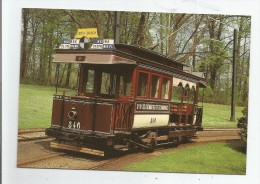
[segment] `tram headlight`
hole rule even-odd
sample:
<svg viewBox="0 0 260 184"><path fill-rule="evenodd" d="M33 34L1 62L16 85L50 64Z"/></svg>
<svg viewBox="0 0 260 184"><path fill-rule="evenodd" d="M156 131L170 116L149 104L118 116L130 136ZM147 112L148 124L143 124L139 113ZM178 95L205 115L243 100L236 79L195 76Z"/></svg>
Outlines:
<svg viewBox="0 0 260 184"><path fill-rule="evenodd" d="M77 115L77 112L73 110L69 112L68 115L69 119L75 119Z"/></svg>

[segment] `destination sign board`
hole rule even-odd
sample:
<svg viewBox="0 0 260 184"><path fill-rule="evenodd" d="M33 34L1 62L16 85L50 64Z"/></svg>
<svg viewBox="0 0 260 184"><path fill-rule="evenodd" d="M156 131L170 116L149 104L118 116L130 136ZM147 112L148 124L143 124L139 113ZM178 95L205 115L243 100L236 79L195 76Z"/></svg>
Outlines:
<svg viewBox="0 0 260 184"><path fill-rule="evenodd" d="M142 102L137 102L136 105L136 111L164 111L168 112L169 110L169 104L158 104Z"/></svg>
<svg viewBox="0 0 260 184"><path fill-rule="evenodd" d="M90 38L98 38L97 28L84 28L82 29L78 29L77 31L77 35L76 33L75 38L81 38L85 36L85 37Z"/></svg>
<svg viewBox="0 0 260 184"><path fill-rule="evenodd" d="M80 47L80 39L73 39L69 40L63 40L61 46L60 44L59 49L79 49Z"/></svg>
<svg viewBox="0 0 260 184"><path fill-rule="evenodd" d="M115 49L114 42L114 40L112 39L93 39L93 46L92 44L91 49Z"/></svg>
<svg viewBox="0 0 260 184"><path fill-rule="evenodd" d="M97 32L97 28L85 28L83 29L78 29L74 39L68 40L63 40L60 46L59 45L59 49L85 49L89 48L94 49L100 49L111 50L115 49L114 42L114 40L112 39L99 39L98 36ZM92 41L92 45L90 48L91 43Z"/></svg>

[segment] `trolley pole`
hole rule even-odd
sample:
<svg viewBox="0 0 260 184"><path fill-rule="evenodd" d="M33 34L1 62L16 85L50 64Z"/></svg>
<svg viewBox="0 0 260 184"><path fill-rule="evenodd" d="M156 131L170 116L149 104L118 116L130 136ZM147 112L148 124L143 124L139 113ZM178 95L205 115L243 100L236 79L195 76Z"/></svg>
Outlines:
<svg viewBox="0 0 260 184"><path fill-rule="evenodd" d="M120 29L120 13L119 11L115 11L114 14L114 40L115 44L118 44L119 43Z"/></svg>
<svg viewBox="0 0 260 184"><path fill-rule="evenodd" d="M237 40L237 31L235 28L234 30L233 47L233 54L232 71L232 86L231 103L231 114L230 121L234 122L235 120L235 91L236 75L236 56L237 58L236 54Z"/></svg>

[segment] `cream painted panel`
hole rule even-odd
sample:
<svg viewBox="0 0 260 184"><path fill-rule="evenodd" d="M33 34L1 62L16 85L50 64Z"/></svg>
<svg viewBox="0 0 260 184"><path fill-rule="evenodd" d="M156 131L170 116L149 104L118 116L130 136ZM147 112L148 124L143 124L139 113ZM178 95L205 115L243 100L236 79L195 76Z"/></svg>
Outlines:
<svg viewBox="0 0 260 184"><path fill-rule="evenodd" d="M169 121L169 114L136 114L138 115L134 115L134 119L133 128L139 128L150 127L167 126Z"/></svg>

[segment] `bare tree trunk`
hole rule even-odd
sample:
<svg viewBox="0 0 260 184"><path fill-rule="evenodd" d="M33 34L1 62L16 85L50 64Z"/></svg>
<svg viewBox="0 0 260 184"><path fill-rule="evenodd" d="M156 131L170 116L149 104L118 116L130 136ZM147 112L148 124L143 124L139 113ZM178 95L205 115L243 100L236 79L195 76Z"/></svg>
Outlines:
<svg viewBox="0 0 260 184"><path fill-rule="evenodd" d="M46 34L43 34L41 40L42 43L42 47L40 53L40 65L38 79L40 83L40 84L44 84L45 82L45 69L46 49L47 44L46 41Z"/></svg>
<svg viewBox="0 0 260 184"><path fill-rule="evenodd" d="M144 33L146 21L146 14L147 13L143 12L142 11L139 23L138 29L136 33L134 44L137 45L141 45L141 47L144 43Z"/></svg>
<svg viewBox="0 0 260 184"><path fill-rule="evenodd" d="M22 10L23 26L22 40L21 47L21 52L20 69L20 81L23 82L24 82L26 74L27 68L27 58L28 60L27 51L27 45L28 27L30 10L28 9L24 9Z"/></svg>
<svg viewBox="0 0 260 184"><path fill-rule="evenodd" d="M50 84L51 84L52 77L50 76L52 76L51 73L52 67L51 63L52 59L52 52L49 52L48 57L48 79L47 83ZM53 43L53 30L49 38L49 47L52 47L53 45L52 41Z"/></svg>
<svg viewBox="0 0 260 184"><path fill-rule="evenodd" d="M160 53L163 54L164 50L164 44L165 43L161 42L160 47ZM159 16L160 22L160 24L163 25L164 24L163 21L164 23L163 19L163 15L164 14L160 13L160 18ZM160 33L159 31L160 35L160 40L163 40L163 30L164 29L160 28Z"/></svg>
<svg viewBox="0 0 260 184"><path fill-rule="evenodd" d="M237 91L239 94L240 97L242 94L242 84L243 70L243 66L242 62L240 58L241 39L242 39L241 34L243 31L243 23L244 19L242 16L240 19L238 34L239 32L237 43L237 49L236 47L237 53L237 59L236 57L237 64L237 72L241 74L242 75L237 75L236 79L238 80L236 82L237 86Z"/></svg>
<svg viewBox="0 0 260 184"><path fill-rule="evenodd" d="M33 46L32 57L32 80L35 81L37 77L36 74L36 56L35 58L36 54L36 51L35 53L36 48L34 47Z"/></svg>
<svg viewBox="0 0 260 184"><path fill-rule="evenodd" d="M217 47L215 47L213 39L214 40L219 40L221 39L221 35L223 30L223 24L221 23L220 22L218 27L216 27L215 22L216 21L211 21L211 23L209 25L209 33L211 41L210 45L209 46L210 50L212 53L213 54L219 52L219 48ZM209 84L210 82L210 87L213 89L215 89L216 81L217 77L217 73L221 65L222 60L218 57L216 60L211 63L209 67L210 75Z"/></svg>
<svg viewBox="0 0 260 184"><path fill-rule="evenodd" d="M27 62L29 65L29 61L31 66L30 70L31 70L30 74L31 74L30 78L33 80L34 80L35 66L35 61L36 63L35 58L36 60L35 55L35 45L37 34L38 28L36 24L34 23L32 23L32 40L30 44L28 45L28 49L27 53L28 59L27 58L28 62Z"/></svg>
<svg viewBox="0 0 260 184"><path fill-rule="evenodd" d="M50 84L52 83L52 78L51 75L52 77L51 72L52 68L51 65L52 57L51 59L51 54L49 54L48 59L48 79L47 83Z"/></svg>
<svg viewBox="0 0 260 184"><path fill-rule="evenodd" d="M99 38L103 39L104 37L103 24L103 20L104 12L98 11L97 14L96 24L99 37Z"/></svg>
<svg viewBox="0 0 260 184"><path fill-rule="evenodd" d="M66 78L65 83L65 87L69 87L70 82L71 68L72 66L70 62L68 65L68 66Z"/></svg>
<svg viewBox="0 0 260 184"><path fill-rule="evenodd" d="M59 82L60 86L64 86L62 84L64 73L65 73L66 65L63 67L62 74L61 73L60 78Z"/></svg>
<svg viewBox="0 0 260 184"><path fill-rule="evenodd" d="M202 19L202 15L199 21L198 19L195 23L195 29L188 40L192 39L193 42L191 47L189 48L189 52L182 57L178 59L180 62L184 62L191 56L193 56L193 62L195 62L195 61L194 57L196 56L196 48L197 46L200 42L204 36L205 33L207 29L206 28L208 27L208 23L209 22L205 23L205 25L199 33L197 31ZM181 54L184 50L187 44L187 42L186 42L181 52ZM194 64L194 69L195 67L195 63Z"/></svg>
<svg viewBox="0 0 260 184"><path fill-rule="evenodd" d="M169 18L169 27L173 28L172 29L171 33L169 34L171 34L168 39L168 52L167 52L169 57L172 57L175 53L174 49L176 37L177 36L177 32L176 32L189 18L190 17L185 18L185 14L177 14L175 15L171 14Z"/></svg>

